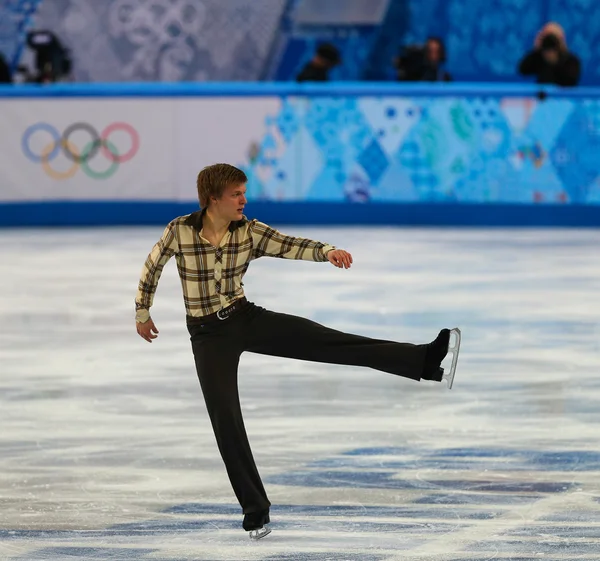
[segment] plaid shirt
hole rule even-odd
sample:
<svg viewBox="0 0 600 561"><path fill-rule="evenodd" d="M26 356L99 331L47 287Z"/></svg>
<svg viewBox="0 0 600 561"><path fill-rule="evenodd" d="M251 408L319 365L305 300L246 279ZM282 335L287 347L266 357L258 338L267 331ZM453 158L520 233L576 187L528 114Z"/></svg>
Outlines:
<svg viewBox="0 0 600 561"><path fill-rule="evenodd" d="M285 235L257 220L249 220L245 217L239 221L231 223L219 246L215 247L201 236L203 210L175 219L168 224L160 240L156 243L144 264L136 298L136 321L145 322L151 317L149 312L163 267L171 257L175 256L183 290L184 300L187 316L200 317L214 313L244 296L242 279L247 270L251 260L265 256L321 262L327 261L326 254L335 247L317 241Z"/></svg>

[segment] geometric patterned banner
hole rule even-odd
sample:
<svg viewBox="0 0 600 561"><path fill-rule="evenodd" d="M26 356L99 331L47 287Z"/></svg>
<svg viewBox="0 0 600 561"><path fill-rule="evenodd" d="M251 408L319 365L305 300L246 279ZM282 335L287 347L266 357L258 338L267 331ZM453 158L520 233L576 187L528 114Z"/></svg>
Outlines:
<svg viewBox="0 0 600 561"><path fill-rule="evenodd" d="M239 162L250 176L249 196L264 200L383 201L495 202L508 203L600 203L600 100L576 98L540 101L534 98L487 97L290 97L282 99L280 110L266 117L264 134L245 162Z"/></svg>

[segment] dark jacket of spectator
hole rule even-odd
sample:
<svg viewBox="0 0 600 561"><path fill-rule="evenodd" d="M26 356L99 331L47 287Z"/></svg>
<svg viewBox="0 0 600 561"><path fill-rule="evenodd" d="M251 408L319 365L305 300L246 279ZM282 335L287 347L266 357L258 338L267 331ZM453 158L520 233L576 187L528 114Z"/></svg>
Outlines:
<svg viewBox="0 0 600 561"><path fill-rule="evenodd" d="M306 64L296 78L296 82L317 81L321 82L329 80L329 71L336 66L341 63L341 57L339 51L334 45L325 43L319 46L312 60Z"/></svg>
<svg viewBox="0 0 600 561"><path fill-rule="evenodd" d="M0 83L12 83L12 77L9 65L1 53L0 54Z"/></svg>
<svg viewBox="0 0 600 561"><path fill-rule="evenodd" d="M537 77L537 83L546 84L553 84L561 86L574 86L578 84L580 77L580 60L573 54L569 52L560 54L558 59L555 63L547 62L541 50L533 50L522 59L519 66L519 72L523 75L533 75Z"/></svg>
<svg viewBox="0 0 600 561"><path fill-rule="evenodd" d="M398 57L394 60L394 64L397 70L397 77L399 81L427 81L431 82L444 81L451 81L453 77L442 67L446 61L446 52L445 45L441 38L437 37L429 37L424 46L413 45L405 46L402 50Z"/></svg>
<svg viewBox="0 0 600 561"><path fill-rule="evenodd" d="M296 79L297 82L314 81L319 81L321 82L329 80L328 73L329 73L329 69L313 64L313 62L308 62L304 67L298 75Z"/></svg>
<svg viewBox="0 0 600 561"><path fill-rule="evenodd" d="M519 65L519 71L522 75L537 76L537 83L548 84L553 84L561 86L576 86L580 80L581 66L578 57L568 50L564 29L555 22L549 22L538 32L534 42L534 49L524 56Z"/></svg>

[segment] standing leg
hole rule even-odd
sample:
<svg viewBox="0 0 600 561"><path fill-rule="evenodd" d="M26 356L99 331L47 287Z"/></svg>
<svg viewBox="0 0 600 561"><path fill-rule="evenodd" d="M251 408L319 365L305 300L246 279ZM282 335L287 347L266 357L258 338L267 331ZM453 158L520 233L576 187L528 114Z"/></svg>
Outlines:
<svg viewBox="0 0 600 561"><path fill-rule="evenodd" d="M243 420L238 391L238 365L242 350L236 337L224 330L219 333L206 334L201 326L190 326L192 346L198 376L220 453L225 465L232 486L245 515L269 510L270 504L253 458Z"/></svg>
<svg viewBox="0 0 600 561"><path fill-rule="evenodd" d="M334 330L304 318L264 310L253 319L248 335L246 350L256 353L319 362L368 367L419 381L423 377L428 346L373 339Z"/></svg>

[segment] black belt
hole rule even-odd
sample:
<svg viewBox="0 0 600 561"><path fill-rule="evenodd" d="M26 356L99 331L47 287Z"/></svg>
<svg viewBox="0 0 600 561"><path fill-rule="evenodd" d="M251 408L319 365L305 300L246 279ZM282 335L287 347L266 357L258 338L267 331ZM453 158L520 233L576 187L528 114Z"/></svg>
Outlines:
<svg viewBox="0 0 600 561"><path fill-rule="evenodd" d="M229 306L221 309L214 313L204 316L186 316L186 320L188 324L199 324L203 325L217 321L224 321L242 310L248 302L247 297L242 297Z"/></svg>

